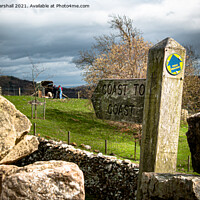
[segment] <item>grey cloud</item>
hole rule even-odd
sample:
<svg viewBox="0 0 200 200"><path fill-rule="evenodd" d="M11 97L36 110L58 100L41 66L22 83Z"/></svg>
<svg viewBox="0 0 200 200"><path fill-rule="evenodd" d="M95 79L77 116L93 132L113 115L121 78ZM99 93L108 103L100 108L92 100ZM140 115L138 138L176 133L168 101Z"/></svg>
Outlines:
<svg viewBox="0 0 200 200"><path fill-rule="evenodd" d="M147 10L148 14L144 16L140 16L140 12L137 8L138 5L152 5L157 7L165 1L149 0L123 0L125 1L117 0L113 5L113 1L98 1L88 0L88 4L91 4L91 8L87 11L79 10L67 10L64 12L54 10L50 17L46 11L37 9L28 14L28 20L22 19L27 15L18 16L16 13L16 18L8 19L8 15L4 15L0 22L0 66L7 75L24 76L25 73L29 73L30 63L28 56L32 58L35 63L40 63L42 67L48 66L47 74L42 75L40 79L45 79L48 73L54 75L53 79L65 85L85 83L81 79L79 71L72 62L72 58L77 57L79 50L89 49L94 41L93 37L110 32L109 26L107 23L109 14L120 14L113 11L126 11L125 15L133 18L135 26L143 32L144 39L155 43L167 37L172 37L183 45L192 44L200 55L200 30L198 26L191 27L191 23L199 20L199 12L193 12L187 14L182 22L176 15L176 10L169 9L165 11L162 17L156 15L156 10L151 16L151 11ZM118 6L116 10L112 5ZM139 15L134 17L134 12ZM51 0L44 0L48 3ZM70 73L74 74L74 76L70 76ZM0 18L2 13L0 9ZM2 0L5 2L9 0ZM15 0L9 1L16 2ZM42 20L40 21L40 15ZM177 18L173 18L175 15Z"/></svg>
<svg viewBox="0 0 200 200"><path fill-rule="evenodd" d="M192 46L194 50L195 50L198 57L200 58L200 31L196 31L192 32L188 32L178 33L174 36L178 42L179 41L182 45L187 46Z"/></svg>
<svg viewBox="0 0 200 200"><path fill-rule="evenodd" d="M12 59L16 59L22 57L29 55L27 54L35 55L39 54L47 58L56 57L68 56L72 56L78 52L82 48L87 48L90 46L93 39L93 34L89 38L88 33L84 35L84 33L80 34L79 31L75 32L69 31L67 27L63 28L61 27L57 28L57 35L55 29L56 27L38 29L34 29L24 30L23 27L18 28L14 28L14 30L10 30L5 27L4 29L4 33L0 32L0 42L2 47L0 51L1 55L8 55ZM93 31L91 29L91 34ZM49 34L51 36L49 39ZM59 34L62 32L62 35Z"/></svg>
<svg viewBox="0 0 200 200"><path fill-rule="evenodd" d="M167 16L176 14L172 11L169 12L167 12L166 15Z"/></svg>

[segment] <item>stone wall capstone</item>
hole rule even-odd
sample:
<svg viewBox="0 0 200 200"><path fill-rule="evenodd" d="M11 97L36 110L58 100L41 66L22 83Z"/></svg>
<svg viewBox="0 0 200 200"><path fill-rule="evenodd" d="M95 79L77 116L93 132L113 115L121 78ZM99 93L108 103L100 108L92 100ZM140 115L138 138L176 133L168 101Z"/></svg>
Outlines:
<svg viewBox="0 0 200 200"><path fill-rule="evenodd" d="M173 174L165 173L167 174L162 173L144 172L142 175L142 200L199 200L200 198L200 176L181 174Z"/></svg>

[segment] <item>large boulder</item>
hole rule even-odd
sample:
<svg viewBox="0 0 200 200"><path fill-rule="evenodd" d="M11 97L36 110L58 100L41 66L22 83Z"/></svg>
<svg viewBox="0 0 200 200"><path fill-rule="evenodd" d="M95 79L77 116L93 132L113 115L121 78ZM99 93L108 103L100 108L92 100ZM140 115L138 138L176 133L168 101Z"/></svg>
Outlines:
<svg viewBox="0 0 200 200"><path fill-rule="evenodd" d="M200 178L199 176L183 174L165 174L149 172L144 172L142 175L142 181L141 185L142 193L142 200L170 200L168 199L178 200L182 199L187 200L200 200Z"/></svg>
<svg viewBox="0 0 200 200"><path fill-rule="evenodd" d="M41 161L24 167L20 167L5 165L0 165L0 199L22 199L26 200L30 199L41 200L55 200L59 199L66 200L85 200L84 182L84 178L82 172L76 164L63 161Z"/></svg>
<svg viewBox="0 0 200 200"><path fill-rule="evenodd" d="M187 137L187 139L189 146L191 154L193 170L198 173L200 173L200 113L198 113L191 116L187 119L188 125L188 132L186 133Z"/></svg>
<svg viewBox="0 0 200 200"><path fill-rule="evenodd" d="M14 105L5 98L1 96L0 97L0 164L5 163L10 163L15 161L33 152L38 149L38 145L39 143L36 138L32 137L25 137L25 135L29 132L31 127L31 123L30 121L26 116L16 109ZM18 152L15 151L17 150Z"/></svg>
<svg viewBox="0 0 200 200"><path fill-rule="evenodd" d="M38 148L39 142L37 137L29 135L25 135L23 139L12 148L9 152L0 162L0 164L9 164L17 161L18 160L23 158L27 156L31 153L37 150L38 150Z"/></svg>

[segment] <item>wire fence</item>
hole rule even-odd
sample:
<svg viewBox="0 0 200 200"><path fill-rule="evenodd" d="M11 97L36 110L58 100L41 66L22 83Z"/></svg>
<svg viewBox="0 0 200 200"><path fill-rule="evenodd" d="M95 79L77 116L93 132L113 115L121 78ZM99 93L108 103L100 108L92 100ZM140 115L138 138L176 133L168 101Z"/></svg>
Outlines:
<svg viewBox="0 0 200 200"><path fill-rule="evenodd" d="M77 134L77 132L72 132L68 130L56 127L52 127L47 126L42 123L38 122L38 124L34 123L32 127L31 134L51 140L62 141L75 147L76 148L89 151L95 153L101 153L107 155L115 156L120 159L128 159L134 161L139 161L140 157L140 141L133 138L127 138L128 142L122 140L122 137L119 135L115 135L115 137L111 139L106 137L102 138L98 137L93 138L89 138L82 133ZM177 170L184 172L192 172L193 168L192 169L192 164L190 156L190 153L180 152L184 155L178 155L177 166ZM42 113L42 106L39 110L38 118L39 117L39 121L42 121L43 114ZM184 147L187 148L189 147Z"/></svg>
<svg viewBox="0 0 200 200"><path fill-rule="evenodd" d="M139 161L140 157L140 149L139 140L132 139L131 141L127 142L121 141L121 136L115 136L114 140L113 140L102 138L89 139L86 137L84 137L84 134L79 134L81 135L80 137L75 133L68 131L63 130L61 129L57 129L53 131L49 131L49 127L40 124L38 125L35 123L32 128L31 132L32 134L40 137L40 136L44 137L49 140L55 140L59 141L61 140L67 144L69 144L75 147L76 148L88 151L95 153L101 153L105 155L108 155L115 156L120 159L128 159L134 161ZM178 159L177 162L177 169L178 171L187 172L192 172L192 164L190 154L184 154L184 156ZM47 135L42 131L46 130Z"/></svg>
<svg viewBox="0 0 200 200"><path fill-rule="evenodd" d="M0 95L13 96L27 96L27 95L29 96L34 94L34 89L26 89L18 87L16 88L12 87L8 88L4 88L0 86ZM69 90L65 88L63 92L63 93L66 97L73 98L86 98L82 96L80 91L76 90L72 91L74 90Z"/></svg>
<svg viewBox="0 0 200 200"><path fill-rule="evenodd" d="M120 136L115 135L115 138L111 140L109 139L97 137L91 139L86 136L84 136L84 133L79 133L79 134L69 131L53 127L46 126L41 123L33 123L33 125L30 133L37 136L41 137L45 137L47 139L57 140L61 140L66 143L81 149L96 153L101 153L107 155L115 156L120 158L134 160L139 160L140 156L140 150L139 141L134 139L133 140L126 143L122 141L122 137ZM42 112L40 111L38 115L42 120Z"/></svg>
<svg viewBox="0 0 200 200"><path fill-rule="evenodd" d="M24 96L31 95L35 92L33 91L35 90L31 89L15 88L4 88L0 87L0 95L16 96L20 96L22 95Z"/></svg>

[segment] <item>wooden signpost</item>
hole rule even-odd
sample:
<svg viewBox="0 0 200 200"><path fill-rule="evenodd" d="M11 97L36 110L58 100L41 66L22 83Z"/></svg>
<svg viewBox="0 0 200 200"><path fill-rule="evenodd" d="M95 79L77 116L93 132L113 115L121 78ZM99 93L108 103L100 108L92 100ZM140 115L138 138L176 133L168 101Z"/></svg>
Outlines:
<svg viewBox="0 0 200 200"><path fill-rule="evenodd" d="M142 188L141 181L143 172L172 173L176 172L176 166L179 132L182 96L185 62L186 52L184 47L171 38L167 38L152 47L149 51L147 75L146 84L144 79L122 80L101 80L96 89L92 98L93 103L97 117L103 119L142 123L142 136L140 158L140 163L137 194L137 200L142 200Z"/></svg>
<svg viewBox="0 0 200 200"><path fill-rule="evenodd" d="M144 102L145 86L145 79L103 79L105 80L100 80L94 92L92 97L92 101L96 114L97 118L115 121L142 123L143 115Z"/></svg>
<svg viewBox="0 0 200 200"><path fill-rule="evenodd" d="M149 51L148 65L146 87L144 109L143 117L142 136L140 158L140 163L137 194L137 200L143 200L142 186L141 181L143 172L170 173L174 173L176 170L178 144L180 121L182 98L182 94L184 74L186 51L181 45L171 38L167 38L154 46Z"/></svg>

